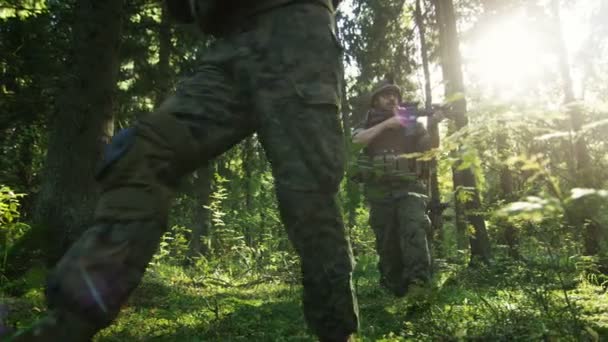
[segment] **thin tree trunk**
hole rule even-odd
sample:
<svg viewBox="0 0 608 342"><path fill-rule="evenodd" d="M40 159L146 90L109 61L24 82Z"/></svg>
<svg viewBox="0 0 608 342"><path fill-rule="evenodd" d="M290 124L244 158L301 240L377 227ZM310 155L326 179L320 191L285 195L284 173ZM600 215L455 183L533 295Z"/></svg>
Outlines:
<svg viewBox="0 0 608 342"><path fill-rule="evenodd" d="M518 244L519 240L518 232L512 223L508 219L500 222L504 226L503 238L508 247L509 256L513 258L519 258ZM500 177L501 199L507 201L512 201L514 192L513 187L513 174L508 165L502 165L500 172ZM508 146L507 140L508 136L503 130L498 130L496 138L497 152L501 161L507 160L508 156L507 150ZM506 123L501 123L498 127L505 127Z"/></svg>
<svg viewBox="0 0 608 342"><path fill-rule="evenodd" d="M17 171L17 175L20 186L28 191L33 187L35 179L34 151L37 137L34 129L35 123L29 121L20 133L21 139L19 146L19 158ZM22 221L29 221L32 211L34 202L33 200L34 196L28 195L20 200L21 204L20 212Z"/></svg>
<svg viewBox="0 0 608 342"><path fill-rule="evenodd" d="M360 194L359 184L348 177L345 186L347 199L345 204L346 218L349 235L352 233L351 228L356 225L357 209L360 203ZM342 103L342 123L344 131L345 143L344 141L347 151L347 158L349 158L346 165L352 165L353 161L351 158L357 159L357 155L351 152L352 149L350 116L351 110L350 106L346 97L346 93L347 89L345 80L343 80L342 87L343 94L341 99Z"/></svg>
<svg viewBox="0 0 608 342"><path fill-rule="evenodd" d="M243 149L243 166L245 177L244 179L245 183L245 207L248 217L253 217L254 204L252 176L253 176L254 167L255 149L254 140L253 135L244 140ZM245 230L244 235L247 246L254 246L254 235L252 231L253 224L246 224L244 228Z"/></svg>
<svg viewBox="0 0 608 342"><path fill-rule="evenodd" d="M592 173L591 163L591 159L584 136L579 134L583 124L583 117L578 108L574 107L568 110L570 121L570 127L576 135L573 146L575 166L575 173L571 175L578 182L580 186L591 187L597 186ZM555 17L556 33L558 44L557 49L564 96L564 104L571 104L576 101L573 89L573 84L570 71L568 52L566 47L562 30L560 16L559 1L555 0L552 3Z"/></svg>
<svg viewBox="0 0 608 342"><path fill-rule="evenodd" d="M108 143L113 131L113 102L119 67L119 55L120 35L123 22L124 0L79 0L75 2L72 53L67 62L70 66L68 75L64 75L65 86L57 102L57 112L51 127L43 181L36 206L36 228L45 230L48 243L47 262L52 264L64 253L67 248L90 224L98 193L94 177L95 170L101 159L103 146Z"/></svg>
<svg viewBox="0 0 608 342"><path fill-rule="evenodd" d="M455 226L456 242L458 250L464 250L467 246L466 242L467 226L466 216L464 203L459 200L462 189L458 184L462 184L461 178L461 174L453 165L452 169L454 194L454 206L455 216L454 220ZM449 42L443 26L445 21L443 13L439 11L437 0L432 0L436 11L437 23L440 32L439 37L439 46L442 68L442 74L445 84L445 93L448 94L448 86L451 77L449 68L447 66L451 61L448 49ZM448 134L452 134L458 130L456 122L450 122L448 129ZM450 154L452 158L457 158L457 153L451 152ZM455 120L461 120L457 116Z"/></svg>
<svg viewBox="0 0 608 342"><path fill-rule="evenodd" d="M210 215L209 211L205 206L209 204L211 192L212 192L211 181L213 170L212 163L208 163L207 165L197 170L196 174L193 178L194 200L196 206L193 211L193 216L192 229L189 244L188 256L193 257L201 254L206 256L208 253L207 245L202 243L202 238L209 235L210 223Z"/></svg>
<svg viewBox="0 0 608 342"><path fill-rule="evenodd" d="M464 94L465 90L463 79L462 66L453 0L434 0L437 13L439 30L442 66L445 84L445 93L447 99L459 94ZM470 237L471 257L472 264L477 261L488 262L491 255L490 244L483 216L479 212L481 205L480 195L472 169L458 170L458 164L453 170L454 185L458 192L463 190L472 191L472 196L464 205L468 222L474 227L474 234ZM466 114L466 100L463 98L454 102L455 113L454 119L457 130L463 129L469 123ZM457 211L461 209L458 205Z"/></svg>
<svg viewBox="0 0 608 342"><path fill-rule="evenodd" d="M351 153L351 121L350 117L351 113L351 109L347 95L347 83L345 77L344 63L340 63L341 68L340 72L341 88L341 117L344 136L344 143L347 150L347 165L351 165L351 158L356 158L356 156ZM359 205L358 192L359 184L351 179L346 177L345 191L347 200L344 207L346 214L347 227L349 235L351 234L351 227L354 227L356 223L356 210ZM334 27L340 40L342 38L338 29L338 21L336 21L336 26Z"/></svg>
<svg viewBox="0 0 608 342"><path fill-rule="evenodd" d="M456 167L452 167L453 182L454 194L454 202L456 238L456 244L458 250L465 250L467 247L467 230L468 224L467 220L466 213L465 203L459 199L463 190L463 189L457 185L464 183L461 179L462 173L457 170ZM458 155L453 151L450 155L454 158Z"/></svg>
<svg viewBox="0 0 608 342"><path fill-rule="evenodd" d="M442 225L442 212L440 208L440 201L441 203L437 170L437 159L433 158L430 162L431 166L431 171L429 179L429 183L431 202L430 218L432 227L431 237L429 235L429 245L432 245L434 232L438 237L438 244L440 244L443 238ZM421 57L425 83L425 106L428 111L432 106L432 94L430 72L428 56L428 48L426 38L426 27L424 21L422 5L420 0L416 0L414 15L415 21L419 32ZM427 120L428 131L431 137L431 147L438 148L440 144L440 139L438 127L438 122L429 116ZM441 249L436 250L441 252Z"/></svg>
<svg viewBox="0 0 608 342"><path fill-rule="evenodd" d="M163 1L161 16L161 20L159 28L159 59L157 67L158 76L156 80L156 93L155 106L158 107L169 93L172 82L172 75L170 63L170 59L172 47L171 36L171 29L169 21L169 16L164 2Z"/></svg>
<svg viewBox="0 0 608 342"><path fill-rule="evenodd" d="M573 158L570 158L572 167L571 176L575 181L575 185L579 187L590 188L600 187L593 173L590 154L583 134L581 134L581 129L583 125L583 115L576 106L572 106L568 111L570 122L570 127L574 135L574 139L572 143L572 152ZM561 23L559 1L555 0L552 3L552 7L555 18L557 45L561 78L564 95L564 101L566 105L571 104L576 100L573 89L573 84L570 71L568 52L564 39ZM574 220L573 224L579 229L584 229L584 244L585 254L590 255L595 255L599 253L600 249L601 236L602 228L596 220L589 220L595 214L592 209L586 208L585 212L573 213Z"/></svg>

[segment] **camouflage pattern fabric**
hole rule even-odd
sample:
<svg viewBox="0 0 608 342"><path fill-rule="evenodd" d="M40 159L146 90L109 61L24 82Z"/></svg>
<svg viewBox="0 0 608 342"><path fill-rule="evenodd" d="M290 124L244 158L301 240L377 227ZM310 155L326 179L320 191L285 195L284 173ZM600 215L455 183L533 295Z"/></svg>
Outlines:
<svg viewBox="0 0 608 342"><path fill-rule="evenodd" d="M281 215L290 239L301 258L304 312L309 326L322 340L341 341L358 329L358 311L351 280L353 261L350 244L346 237L336 195L344 169L344 147L339 116L340 48L334 30L334 16L325 6L300 2L266 12L242 22L238 29L216 40L195 75L179 83L175 94L167 99L155 113L139 121L134 127L118 136L110 146L107 159L99 174L103 192L96 210L96 224L75 243L58 264L49 279L47 295L54 316L66 318L65 312L73 313L92 328L82 334L83 338L110 324L131 292L138 284L166 226L169 204L178 179L255 132L258 136L272 165ZM81 324L73 320L50 320L65 325ZM32 334L41 333L41 340L50 340L43 333L48 323Z"/></svg>
<svg viewBox="0 0 608 342"><path fill-rule="evenodd" d="M405 295L410 284L427 282L431 275L431 260L427 238L427 234L431 227L429 218L426 213L427 197L424 193L424 185L419 182L411 182L404 184L367 184L366 189L366 194L370 204L370 212L369 223L376 235L376 247L379 258L378 266L381 274L381 284L398 297Z"/></svg>
<svg viewBox="0 0 608 342"><path fill-rule="evenodd" d="M416 154L430 150L430 137L422 124L417 123L413 134L405 134L405 128L384 130L369 143L350 166L349 172L354 180L365 183L366 198L370 204L370 214L369 223L376 237L376 249L379 256L379 270L381 274L381 284L398 297L405 295L410 285L428 281L431 275L431 259L428 238L431 231L430 220L426 213L428 198L426 184L430 172L428 162L417 160ZM353 136L378 123L372 116L389 117L384 110L372 108L353 132ZM379 91L389 89L399 90L393 83L381 82L376 88L376 96Z"/></svg>

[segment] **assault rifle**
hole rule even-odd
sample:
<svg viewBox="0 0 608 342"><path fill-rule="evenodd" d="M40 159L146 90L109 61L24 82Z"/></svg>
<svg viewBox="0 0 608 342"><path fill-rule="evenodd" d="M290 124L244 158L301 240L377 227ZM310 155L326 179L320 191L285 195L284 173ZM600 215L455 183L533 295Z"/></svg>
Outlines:
<svg viewBox="0 0 608 342"><path fill-rule="evenodd" d="M420 117L431 117L440 111L446 115L450 114L453 111L451 105L443 105L435 104L431 106L431 109L422 109L418 107L419 103L417 102L406 102L399 105L395 114L397 115L401 124L405 129L405 135L413 135L415 131L417 119ZM394 115L389 112L370 111L367 123L367 128L372 127L392 117Z"/></svg>

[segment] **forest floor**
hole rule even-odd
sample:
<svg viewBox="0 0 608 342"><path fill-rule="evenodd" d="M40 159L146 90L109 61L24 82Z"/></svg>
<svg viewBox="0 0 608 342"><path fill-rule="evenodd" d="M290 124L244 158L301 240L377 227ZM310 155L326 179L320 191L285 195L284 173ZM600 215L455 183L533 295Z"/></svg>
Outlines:
<svg viewBox="0 0 608 342"><path fill-rule="evenodd" d="M608 294L595 276L584 276L579 272L556 272L512 262L499 262L491 266L474 270L452 264L438 262L438 271L433 284L427 288L415 290L403 298L395 298L379 287L374 257L359 258L354 278L360 307L361 325L357 341L454 341L467 340L500 341L524 340L565 341L574 340L593 341L608 340ZM119 316L117 322L97 335L95 341L315 341L305 326L300 299L301 288L295 280L290 283L274 281L269 278L232 278L225 276L204 276L181 267L159 264L150 267L141 285L135 292ZM10 315L6 323L12 326L24 326L39 316L44 304L41 286L43 273L32 271L20 283L19 297L15 297L17 283L5 284L0 293L0 302L8 303Z"/></svg>

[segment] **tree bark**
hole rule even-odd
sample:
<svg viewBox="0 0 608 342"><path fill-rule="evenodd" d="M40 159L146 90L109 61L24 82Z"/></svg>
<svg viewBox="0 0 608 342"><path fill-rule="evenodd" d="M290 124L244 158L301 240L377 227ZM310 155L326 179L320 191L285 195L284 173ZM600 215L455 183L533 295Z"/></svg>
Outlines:
<svg viewBox="0 0 608 342"><path fill-rule="evenodd" d="M202 243L202 238L209 235L210 224L209 219L210 219L209 210L205 206L209 204L211 192L212 192L211 182L211 178L213 174L213 169L211 162L197 170L196 174L193 178L194 202L196 206L193 211L192 228L189 244L188 255L190 258L201 254L203 255L207 255L208 249L206 245Z"/></svg>
<svg viewBox="0 0 608 342"><path fill-rule="evenodd" d="M432 106L432 94L430 72L428 53L428 47L426 39L426 28L424 20L423 11L421 0L416 0L414 14L415 21L419 31L420 49L423 70L425 83L425 106L428 111ZM432 233L436 233L438 237L438 243L441 243L443 235L442 228L443 223L442 219L442 215L440 207L441 201L438 178L437 167L437 159L433 158L430 162L431 166L431 171L429 179L430 197L431 208L430 217L432 228ZM440 144L440 139L438 127L438 122L430 117L427 120L428 131L431 138L431 147L438 148ZM432 244L434 234L429 235L429 243Z"/></svg>
<svg viewBox="0 0 608 342"><path fill-rule="evenodd" d="M35 220L37 229L44 229L49 247L47 251L47 262L52 264L64 253L67 248L87 227L91 223L93 210L98 196L97 187L94 180L95 170L101 160L103 147L108 143L113 131L113 104L119 67L119 56L120 36L123 22L124 0L79 0L75 2L71 58L67 59L70 65L68 74L64 76L64 89L57 101L56 114L51 126L43 181L36 206Z"/></svg>
<svg viewBox="0 0 608 342"><path fill-rule="evenodd" d="M594 176L591 162L591 158L585 138L581 131L583 124L583 116L579 109L575 106L571 106L568 110L570 122L569 124L574 136L572 143L572 156L570 163L573 167L571 176L575 181L575 186L586 188L596 188L600 186ZM552 8L555 19L555 26L557 42L557 50L565 104L573 104L576 100L574 93L570 69L568 53L561 24L559 1L555 0L552 3ZM602 228L596 220L590 220L596 213L591 207L583 209L584 212L572 213L573 220L572 224L579 229L584 231L584 246L585 254L590 255L595 255L599 253L600 249L601 236Z"/></svg>
<svg viewBox="0 0 608 342"><path fill-rule="evenodd" d="M341 69L340 68L341 92L341 118L344 137L344 143L347 153L347 165L349 168L352 164L353 158L358 158L352 151L351 131L352 109L348 100L347 92L348 92L344 64L346 63L340 63ZM359 205L360 198L359 193L359 184L351 179L346 177L345 182L345 193L346 199L344 207L346 214L346 224L349 235L349 237L352 232L351 228L356 225L356 210ZM338 28L338 21L336 21L336 25L334 28L337 33L340 40L343 39L339 29Z"/></svg>
<svg viewBox="0 0 608 342"><path fill-rule="evenodd" d="M519 253L518 249L519 239L518 232L512 223L508 220L504 220L500 222L504 229L503 234L503 238L508 248L508 253L511 258L519 258ZM509 166L503 165L500 170L500 186L501 192L500 199L510 202L514 199L513 178L513 174ZM498 155L501 161L507 160L508 156L508 144L507 140L508 134L502 130L498 130L496 138L496 142ZM506 127L506 123L501 122L498 127Z"/></svg>
<svg viewBox="0 0 608 342"><path fill-rule="evenodd" d="M463 79L462 66L453 0L434 0L438 22L440 41L442 69L444 78L446 99L452 98L456 95L465 93L465 89ZM459 214L457 210L464 209L468 221L474 228L474 234L470 237L471 257L472 264L478 261L487 263L492 255L484 218L479 212L481 205L480 195L472 169L458 170L458 164L453 169L453 179L456 192L466 189L472 192L471 199L465 202L463 206L456 206L457 218ZM462 98L454 102L455 115L454 116L455 126L457 130L463 129L469 123L466 114L466 100Z"/></svg>
<svg viewBox="0 0 608 342"><path fill-rule="evenodd" d="M253 185L252 180L254 169L255 148L253 136L249 136L243 143L243 166L245 186L245 207L248 217L253 217L254 203ZM247 246L254 246L254 234L252 230L253 225L248 224L243 228L245 229L244 234Z"/></svg>
<svg viewBox="0 0 608 342"><path fill-rule="evenodd" d="M166 8L164 1L161 10L161 20L159 28L159 59L157 67L158 76L156 80L156 93L155 106L158 107L169 93L172 82L172 75L170 63L170 59L172 47L171 36L171 29L169 19L169 14Z"/></svg>
<svg viewBox="0 0 608 342"><path fill-rule="evenodd" d="M581 186L592 187L595 185L593 176L591 172L591 160L584 136L579 134L583 124L583 118L582 114L575 106L567 110L570 118L570 127L576 135L574 139L574 157L575 173L571 175ZM570 70L568 52L565 43L562 29L560 16L559 1L555 0L552 2L555 18L558 58L564 96L564 102L566 105L574 103L576 100L574 93L572 80Z"/></svg>

